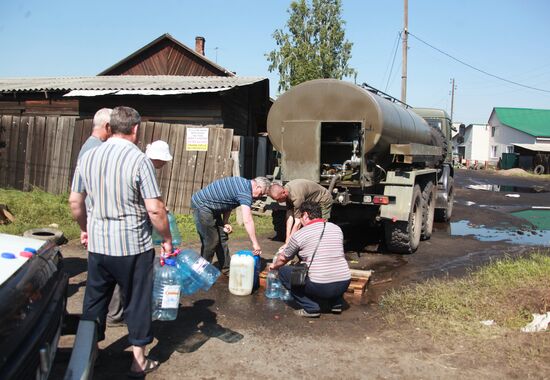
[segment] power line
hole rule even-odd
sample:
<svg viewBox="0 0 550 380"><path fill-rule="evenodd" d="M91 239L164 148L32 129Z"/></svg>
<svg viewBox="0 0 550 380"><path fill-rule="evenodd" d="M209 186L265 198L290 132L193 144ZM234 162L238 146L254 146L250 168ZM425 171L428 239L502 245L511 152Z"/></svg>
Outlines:
<svg viewBox="0 0 550 380"><path fill-rule="evenodd" d="M550 93L550 90L542 89L526 85L513 81L507 79L490 73L481 69L475 67L457 58L428 43L416 36L412 33L408 32L408 34L424 44L439 52L456 61L468 67L484 74L500 80L509 83L522 87L534 90L543 92Z"/></svg>
<svg viewBox="0 0 550 380"><path fill-rule="evenodd" d="M388 74L388 76L386 86L384 91L386 92L389 85L389 83L393 69L397 52L400 40L401 40L401 32L399 32L397 36L392 62L390 70Z"/></svg>

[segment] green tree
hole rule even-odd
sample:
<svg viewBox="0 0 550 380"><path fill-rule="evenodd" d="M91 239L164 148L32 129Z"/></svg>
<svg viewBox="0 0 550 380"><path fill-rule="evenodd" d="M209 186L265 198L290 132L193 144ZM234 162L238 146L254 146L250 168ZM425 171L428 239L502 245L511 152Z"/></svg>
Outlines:
<svg viewBox="0 0 550 380"><path fill-rule="evenodd" d="M351 49L353 44L345 39L344 22L341 18L341 0L313 0L309 6L309 0L298 0L292 2L288 11L290 16L286 24L286 30L277 29L273 35L278 48L265 55L270 63L269 72L277 70L280 75L278 89L282 91L308 80L322 78L331 78L340 79L357 75L356 70L348 66L348 62L351 57Z"/></svg>

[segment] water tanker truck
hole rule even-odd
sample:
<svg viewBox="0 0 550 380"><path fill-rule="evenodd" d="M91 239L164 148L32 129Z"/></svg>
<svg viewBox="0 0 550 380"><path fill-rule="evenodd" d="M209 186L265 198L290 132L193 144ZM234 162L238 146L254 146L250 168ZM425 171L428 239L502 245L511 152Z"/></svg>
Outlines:
<svg viewBox="0 0 550 380"><path fill-rule="evenodd" d="M281 153L280 170L282 183L299 178L312 180L329 189L334 199L331 220L338 224L351 223L378 228L383 234L387 250L398 253L411 253L417 250L420 241L430 238L434 221L448 221L451 216L453 201L453 169L450 163L451 122L445 111L436 109L413 109L370 88L332 79L320 79L306 82L292 88L277 99L269 111L267 130L273 146Z"/></svg>

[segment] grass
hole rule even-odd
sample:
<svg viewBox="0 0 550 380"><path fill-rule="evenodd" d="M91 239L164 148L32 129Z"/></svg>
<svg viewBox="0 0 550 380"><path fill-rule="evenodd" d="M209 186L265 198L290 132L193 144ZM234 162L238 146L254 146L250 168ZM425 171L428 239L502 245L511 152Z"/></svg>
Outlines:
<svg viewBox="0 0 550 380"><path fill-rule="evenodd" d="M519 259L508 258L496 261L464 278L451 280L443 279L430 280L425 283L390 292L381 299L381 306L386 319L391 325L404 319L413 322L416 327L428 329L436 334L451 331L476 335L482 332L484 327L480 322L484 320L494 320L497 326L505 331L517 330L532 320L531 313L544 313L550 310L550 251L540 251Z"/></svg>
<svg viewBox="0 0 550 380"><path fill-rule="evenodd" d="M9 189L0 189L0 204L5 204L16 218L14 223L0 225L0 232L17 235L21 235L29 229L47 227L53 224L64 233L65 237L70 240L79 238L80 232L78 225L72 218L68 204L68 194L54 195L36 188L29 192ZM198 241L198 235L196 231L192 215L175 214L183 241ZM273 227L270 216L255 216L254 217L257 236L263 236L273 234ZM244 226L239 226L236 222L235 212L231 214L230 221L234 228L232 236L238 238L247 236Z"/></svg>

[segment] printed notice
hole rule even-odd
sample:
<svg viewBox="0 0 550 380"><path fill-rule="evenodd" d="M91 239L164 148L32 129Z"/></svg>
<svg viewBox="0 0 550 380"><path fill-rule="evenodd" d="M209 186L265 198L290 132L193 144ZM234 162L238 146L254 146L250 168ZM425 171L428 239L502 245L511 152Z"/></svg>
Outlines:
<svg viewBox="0 0 550 380"><path fill-rule="evenodd" d="M186 151L208 151L208 138L209 128L186 128Z"/></svg>

